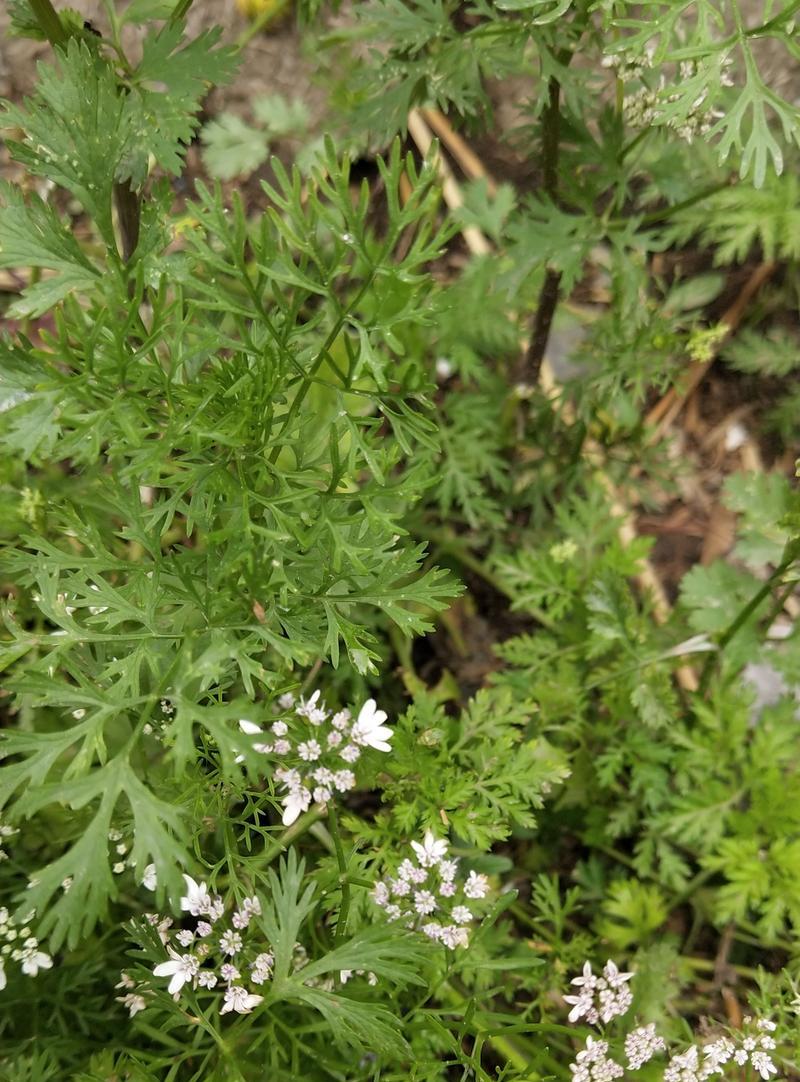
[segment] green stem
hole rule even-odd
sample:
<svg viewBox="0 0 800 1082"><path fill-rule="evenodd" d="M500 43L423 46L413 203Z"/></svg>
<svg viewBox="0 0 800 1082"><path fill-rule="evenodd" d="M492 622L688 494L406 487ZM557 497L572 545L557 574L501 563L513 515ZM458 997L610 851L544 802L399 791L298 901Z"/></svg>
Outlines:
<svg viewBox="0 0 800 1082"><path fill-rule="evenodd" d="M622 149L620 153L620 161L623 161L631 151L635 149L654 129L651 127L646 127L639 131Z"/></svg>
<svg viewBox="0 0 800 1082"><path fill-rule="evenodd" d="M49 0L29 0L30 7L43 33L53 47L65 46L68 36L57 12Z"/></svg>
<svg viewBox="0 0 800 1082"><path fill-rule="evenodd" d="M798 583L796 579L792 579L780 593L776 599L775 603L765 619L765 624L766 630L770 628L776 619L783 611L788 598L794 593L797 587Z"/></svg>
<svg viewBox="0 0 800 1082"><path fill-rule="evenodd" d="M172 12L169 19L169 24L174 25L180 21L185 17L192 5L193 0L179 0Z"/></svg>
<svg viewBox="0 0 800 1082"><path fill-rule="evenodd" d="M794 1L767 22L751 29L747 29L743 31L745 37L756 37L771 33L775 29L779 28L781 24L790 19L792 15L800 9L800 0L792 0Z"/></svg>
<svg viewBox="0 0 800 1082"><path fill-rule="evenodd" d="M344 936L346 932L351 896L350 884L347 872L347 866L334 805L332 801L329 806L329 828L334 844L340 875L341 903L334 936L334 945L338 944Z"/></svg>
<svg viewBox="0 0 800 1082"><path fill-rule="evenodd" d="M783 559L761 587L741 610L720 637L716 653L709 654L702 671L698 691L701 696L706 691L717 659L732 640L747 623L758 608L780 581L787 570L797 559L800 542L791 542L785 547Z"/></svg>
<svg viewBox="0 0 800 1082"><path fill-rule="evenodd" d="M268 864L287 849L290 844L305 833L324 815L324 811L318 806L314 806L302 815L278 837L272 845L265 850L260 859L261 863Z"/></svg>
<svg viewBox="0 0 800 1082"><path fill-rule="evenodd" d="M729 187L729 183L727 180L708 187L672 206L652 212L644 216L641 224L646 225L654 224L665 220L673 215L698 203Z"/></svg>

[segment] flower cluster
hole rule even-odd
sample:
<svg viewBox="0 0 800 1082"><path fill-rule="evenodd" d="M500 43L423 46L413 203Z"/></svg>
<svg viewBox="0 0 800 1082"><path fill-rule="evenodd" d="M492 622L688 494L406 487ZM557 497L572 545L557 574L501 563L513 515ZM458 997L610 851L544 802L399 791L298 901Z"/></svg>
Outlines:
<svg viewBox="0 0 800 1082"><path fill-rule="evenodd" d="M210 893L207 885L184 874L186 893L180 901L182 911L196 920L195 927L171 931L171 919L148 918L157 930L170 958L154 966L153 975L160 978L169 977L168 992L178 1001L185 984L194 989L224 989L220 1013L246 1014L263 1001L263 996L251 990L266 983L271 977L274 958L263 938L251 923L261 912L261 903L256 895L246 898L232 914L229 922L225 917L225 906L221 898ZM120 986L127 993L118 999L134 1014L146 1007L146 1001L137 987L123 974Z"/></svg>
<svg viewBox="0 0 800 1082"><path fill-rule="evenodd" d="M17 928L7 909L3 906L0 910L0 940L3 944L0 948L0 990L5 988L7 981L5 966L7 959L18 962L22 973L28 976L35 977L41 969L51 969L53 964L52 957L39 949L39 944L29 925L34 916L32 912L26 915L21 927Z"/></svg>
<svg viewBox="0 0 800 1082"><path fill-rule="evenodd" d="M292 694L283 695L278 702L283 715L272 724L269 734L247 718L240 720L239 725L244 733L267 738L253 745L255 751L275 756L281 763L274 775L282 787L283 823L288 826L314 803L325 806L337 793L343 793L355 788L356 778L352 768L366 748L390 752L391 731L384 723L388 717L371 698L361 708L354 721L348 709L332 713L326 709L317 690L307 700L302 698L297 702Z"/></svg>
<svg viewBox="0 0 800 1082"><path fill-rule="evenodd" d="M635 128L646 128L660 123L672 128L679 137L690 143L696 138L705 136L723 114L710 108L708 101L709 91L707 86L702 88L693 102L687 114L681 117L671 115L668 107L681 99L681 94L671 89L664 75L660 73L656 89L646 84L632 93L624 95L623 112L626 123ZM653 68L653 54L651 49L635 57L619 54L607 55L602 62L603 66L612 69L617 77L625 82L644 79L646 71ZM696 61L683 61L678 65L677 74L683 83L695 77L698 72ZM728 87L734 85L728 69L731 63L729 59L723 64L719 74L719 84Z"/></svg>
<svg viewBox="0 0 800 1082"><path fill-rule="evenodd" d="M565 1002L572 1005L568 1018L570 1022L575 1022L584 1016L589 1024L608 1023L614 1018L626 1013L632 1002L632 993L626 984L634 974L620 972L616 964L609 959L604 967L602 976L593 974L591 964L587 961L584 965L582 975L573 979L570 983L581 988L578 995L564 997Z"/></svg>
<svg viewBox="0 0 800 1082"><path fill-rule="evenodd" d="M471 871L464 881L457 880L458 860L448 858L448 843L427 831L422 843L413 841L411 845L417 861L406 858L399 866L395 876L376 883L372 895L373 899L383 910L390 921L401 921L407 928L421 931L430 938L440 942L449 949L468 945L468 925L473 919L473 911L465 902L484 899L490 886L486 877Z"/></svg>
<svg viewBox="0 0 800 1082"><path fill-rule="evenodd" d="M663 1038L656 1033L654 1022L633 1030L626 1036L624 1047L627 1060L627 1066L629 1070L636 1070L648 1062L658 1053L666 1050L666 1044Z"/></svg>
<svg viewBox="0 0 800 1082"><path fill-rule="evenodd" d="M624 1068L613 1060L608 1057L608 1042L604 1040L594 1040L590 1035L583 1050L577 1054L575 1062L570 1064L570 1070L572 1074L572 1082L612 1082L613 1079L621 1077L624 1073Z"/></svg>
<svg viewBox="0 0 800 1082"><path fill-rule="evenodd" d="M704 1082L715 1075L724 1073L725 1066L731 1061L739 1067L749 1065L766 1082L778 1071L770 1054L777 1046L771 1034L777 1028L771 1020L746 1017L741 1034L736 1034L736 1039L730 1036L722 1036L700 1048L693 1045L683 1053L672 1057L664 1075L665 1082Z"/></svg>

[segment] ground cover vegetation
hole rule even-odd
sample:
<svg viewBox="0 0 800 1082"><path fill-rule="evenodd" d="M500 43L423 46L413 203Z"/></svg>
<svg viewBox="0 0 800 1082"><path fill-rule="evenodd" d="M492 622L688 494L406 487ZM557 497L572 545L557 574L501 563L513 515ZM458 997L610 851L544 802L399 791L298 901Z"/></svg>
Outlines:
<svg viewBox="0 0 800 1082"><path fill-rule="evenodd" d="M232 79L244 50L269 23L271 5L247 5L256 22L232 45L217 31L186 34L190 0L108 0L98 24L46 0L12 0L13 32L50 43L31 96L3 105L3 138L24 182L2 186L0 266L17 275L0 346L0 667L0 1074L5 1081L470 1080L606 1082L632 1073L669 1082L790 1078L800 1074L800 640L796 631L800 506L796 490L800 119L791 83L776 77L797 62L796 2L569 0L375 0L347 7L304 2L295 9L333 104L320 126L299 98L261 97L248 115L202 112L209 89ZM665 515L711 487L714 515L689 557L664 561ZM515 121L498 138L497 80L514 87ZM205 176L179 182L191 146L202 148ZM697 398L710 379L720 400L705 421ZM483 159L517 163L494 178ZM293 164L268 156L288 139Z"/></svg>

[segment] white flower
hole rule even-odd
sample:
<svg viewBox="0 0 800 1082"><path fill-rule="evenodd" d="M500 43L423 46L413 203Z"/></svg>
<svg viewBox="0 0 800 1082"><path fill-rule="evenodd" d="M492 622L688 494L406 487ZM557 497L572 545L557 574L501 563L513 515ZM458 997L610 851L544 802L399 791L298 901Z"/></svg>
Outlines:
<svg viewBox="0 0 800 1082"><path fill-rule="evenodd" d="M329 749L339 746L343 739L342 733L333 730L327 734L326 742Z"/></svg>
<svg viewBox="0 0 800 1082"><path fill-rule="evenodd" d="M450 860L441 860L439 863L439 873L443 881L448 882L452 881L455 877L458 866L458 861L454 859Z"/></svg>
<svg viewBox="0 0 800 1082"><path fill-rule="evenodd" d="M311 801L311 793L305 788L301 786L290 792L283 800L284 811L282 818L283 825L288 826L295 822L301 813L307 810Z"/></svg>
<svg viewBox="0 0 800 1082"><path fill-rule="evenodd" d="M296 712L299 716L307 718L311 724L318 726L324 721L327 715L325 709L321 706L317 706L321 692L317 689L308 700L301 699L299 704L296 708Z"/></svg>
<svg viewBox="0 0 800 1082"><path fill-rule="evenodd" d="M575 1062L569 1065L572 1073L572 1082L610 1082L624 1074L624 1069L614 1061L607 1057L608 1045L606 1041L595 1041L590 1035L587 1039L585 1048L577 1054Z"/></svg>
<svg viewBox="0 0 800 1082"><path fill-rule="evenodd" d="M0 957L0 991L6 988L7 980L4 965L4 961L2 957Z"/></svg>
<svg viewBox="0 0 800 1082"><path fill-rule="evenodd" d="M385 883L381 881L375 883L372 893L373 902L384 908L389 902L390 898L389 889Z"/></svg>
<svg viewBox="0 0 800 1082"><path fill-rule="evenodd" d="M453 925L442 927L439 938L443 944L450 949L455 949L458 947L466 947L468 944L468 932L466 928Z"/></svg>
<svg viewBox="0 0 800 1082"><path fill-rule="evenodd" d="M335 730L343 730L347 728L351 720L351 716L349 710L345 709L338 712L331 718L331 723Z"/></svg>
<svg viewBox="0 0 800 1082"><path fill-rule="evenodd" d="M332 781L337 791L344 792L351 790L355 786L356 782L355 776L351 770L342 770L334 773Z"/></svg>
<svg viewBox="0 0 800 1082"><path fill-rule="evenodd" d="M704 1046L703 1051L705 1058L703 1066L703 1075L709 1075L715 1073L723 1073L723 1066L731 1059L736 1047L731 1039L723 1036L710 1044Z"/></svg>
<svg viewBox="0 0 800 1082"><path fill-rule="evenodd" d="M315 740L308 740L310 741L299 743L297 750L298 754L303 761L316 761L320 757L322 749L319 743Z"/></svg>
<svg viewBox="0 0 800 1082"><path fill-rule="evenodd" d="M241 731L247 735L263 734L263 730L256 724L246 719L240 719L238 724ZM264 743L257 743L252 745L254 751L264 754L270 753L273 749L272 745ZM244 756L240 755L236 757L236 762L243 762Z"/></svg>
<svg viewBox="0 0 800 1082"><path fill-rule="evenodd" d="M378 710L375 700L369 699L362 707L350 733L351 739L354 743L370 747L383 752L389 752L391 748L388 742L392 736L392 730L383 724L387 719L387 715L383 710Z"/></svg>
<svg viewBox="0 0 800 1082"><path fill-rule="evenodd" d="M197 935L204 938L210 935L213 931L213 927L208 921L198 921L196 928Z"/></svg>
<svg viewBox="0 0 800 1082"><path fill-rule="evenodd" d="M224 995L224 1004L219 1013L224 1014L233 1011L240 1014L248 1014L263 1001L263 996L250 993L242 986L232 986L227 989Z"/></svg>
<svg viewBox="0 0 800 1082"><path fill-rule="evenodd" d="M225 954L233 956L241 950L243 945L243 941L241 935L236 931L228 930L220 937L219 944L220 950Z"/></svg>
<svg viewBox="0 0 800 1082"><path fill-rule="evenodd" d="M188 947L194 942L194 933L189 930L179 930L176 935L176 939L181 946Z"/></svg>
<svg viewBox="0 0 800 1082"><path fill-rule="evenodd" d="M340 755L343 760L349 763L357 761L360 756L360 749L354 744L348 744L341 750Z"/></svg>
<svg viewBox="0 0 800 1082"><path fill-rule="evenodd" d="M602 974L611 988L618 989L633 977L633 972L620 972L616 964L612 960L608 960Z"/></svg>
<svg viewBox="0 0 800 1082"><path fill-rule="evenodd" d="M422 890L414 892L414 908L418 914L425 915L433 912L436 908L436 901L434 895L429 891Z"/></svg>
<svg viewBox="0 0 800 1082"><path fill-rule="evenodd" d="M232 963L224 963L220 968L220 974L223 980L229 983L240 978L241 976L240 972Z"/></svg>
<svg viewBox="0 0 800 1082"><path fill-rule="evenodd" d="M198 972L199 966L197 958L191 954L178 955L175 951L168 947L168 951L171 956L170 960L156 965L153 971L154 976L160 977L167 976L172 977L168 986L168 992L177 998L184 984L194 979Z"/></svg>
<svg viewBox="0 0 800 1082"><path fill-rule="evenodd" d="M470 909L465 906L458 905L454 907L451 914L452 918L456 924L466 924L470 922L472 918L472 913Z"/></svg>
<svg viewBox="0 0 800 1082"><path fill-rule="evenodd" d="M291 742L287 739L281 739L274 741L273 750L276 755L287 755L291 750Z"/></svg>
<svg viewBox="0 0 800 1082"><path fill-rule="evenodd" d="M134 993L129 993L122 997L116 997L116 1001L124 1005L129 1011L129 1016L132 1018L139 1012L145 1009L148 1004L142 995Z"/></svg>
<svg viewBox="0 0 800 1082"><path fill-rule="evenodd" d="M664 1039L656 1034L654 1022L645 1026L634 1029L625 1038L625 1051L628 1061L627 1065L630 1070L636 1070L646 1063L658 1052L667 1049Z"/></svg>
<svg viewBox="0 0 800 1082"><path fill-rule="evenodd" d="M20 961L22 972L27 976L36 977L40 969L50 969L53 965L52 957L38 949L38 942L35 938L31 937L25 940L23 949L19 952L14 952L14 958Z"/></svg>
<svg viewBox="0 0 800 1082"><path fill-rule="evenodd" d="M268 980L272 972L274 961L274 955L270 952L264 952L259 954L251 965L251 982L258 984L263 984Z"/></svg>
<svg viewBox="0 0 800 1082"><path fill-rule="evenodd" d="M157 873L155 864L151 863L146 866L142 880L142 884L148 891L155 891L157 888Z"/></svg>
<svg viewBox="0 0 800 1082"><path fill-rule="evenodd" d="M696 1046L690 1046L686 1052L672 1057L664 1073L664 1082L698 1082L698 1051Z"/></svg>
<svg viewBox="0 0 800 1082"><path fill-rule="evenodd" d="M489 887L487 876L471 871L464 885L464 893L468 899L481 899L488 893Z"/></svg>
<svg viewBox="0 0 800 1082"><path fill-rule="evenodd" d="M758 1073L762 1079L768 1080L771 1074L777 1074L777 1069L774 1063L767 1053L762 1051L756 1051L751 1054L750 1059L752 1066Z"/></svg>
<svg viewBox="0 0 800 1082"><path fill-rule="evenodd" d="M281 720L278 720L271 725L271 730L275 736L282 737L286 736L288 732L288 726L286 722Z"/></svg>
<svg viewBox="0 0 800 1082"><path fill-rule="evenodd" d="M188 911L191 915L196 917L208 912L211 902L207 885L202 882L198 883L185 873L183 877L186 884L187 894L180 899L180 907L182 911Z"/></svg>
<svg viewBox="0 0 800 1082"><path fill-rule="evenodd" d="M582 975L573 979L571 983L581 989L577 996L564 996L565 1002L572 1005L568 1020L573 1022L584 1016L590 1024L596 1024L601 1019L605 1024L612 1019L625 1013L632 1003L632 994L626 983L634 974L620 972L616 964L609 959L604 968L602 977L594 975L589 961L584 964ZM465 885L465 892L470 897L469 892Z"/></svg>
<svg viewBox="0 0 800 1082"><path fill-rule="evenodd" d="M212 989L217 985L217 977L211 970L201 970L198 976L198 983L200 987Z"/></svg>
<svg viewBox="0 0 800 1082"><path fill-rule="evenodd" d="M279 705L282 709L287 710L293 706L295 702L295 698L294 694L290 692L286 692L279 697L278 702Z"/></svg>
<svg viewBox="0 0 800 1082"><path fill-rule="evenodd" d="M411 891L411 885L408 880L399 877L395 879L391 879L389 883L392 893L397 896L402 897L408 896Z"/></svg>
<svg viewBox="0 0 800 1082"><path fill-rule="evenodd" d="M422 844L412 840L411 845L421 866L427 868L435 865L446 856L448 849L447 840L436 839L431 831L426 831Z"/></svg>

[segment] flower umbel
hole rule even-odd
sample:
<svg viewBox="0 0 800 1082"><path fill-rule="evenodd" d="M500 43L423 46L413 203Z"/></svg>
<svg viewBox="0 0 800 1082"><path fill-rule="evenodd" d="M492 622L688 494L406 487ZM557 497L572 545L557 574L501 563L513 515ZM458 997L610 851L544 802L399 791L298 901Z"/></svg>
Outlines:
<svg viewBox="0 0 800 1082"><path fill-rule="evenodd" d="M419 863L407 858L401 862L394 877L376 883L372 895L373 901L382 908L389 922L402 921L407 928L419 931L450 949L467 946L469 939L467 926L474 917L473 910L464 902L483 898L488 891L488 879L471 871L465 883L459 884L455 881L459 861L447 859L448 843L443 839L436 839L432 832L427 831L421 843L412 840L411 845Z"/></svg>
<svg viewBox="0 0 800 1082"><path fill-rule="evenodd" d="M296 700L289 694L279 700L282 716L272 724L269 734L247 719L239 720L240 729L249 736L262 735L268 739L252 744L255 751L273 756L280 761L274 775L282 788L283 824L289 826L313 804L325 805L338 793L344 793L356 787L356 776L351 767L359 760L365 748L389 753L392 730L384 724L388 717L371 698L361 708L355 721L347 709L332 714L325 706L318 689L307 699Z"/></svg>
<svg viewBox="0 0 800 1082"><path fill-rule="evenodd" d="M565 1002L572 1005L568 1018L571 1023L583 1018L591 1024L608 1023L613 1019L626 1013L632 1002L632 994L626 984L634 974L620 972L616 964L609 959L604 967L602 976L595 975L589 962L585 962L581 976L574 978L571 983L580 988L579 995L564 996Z"/></svg>

